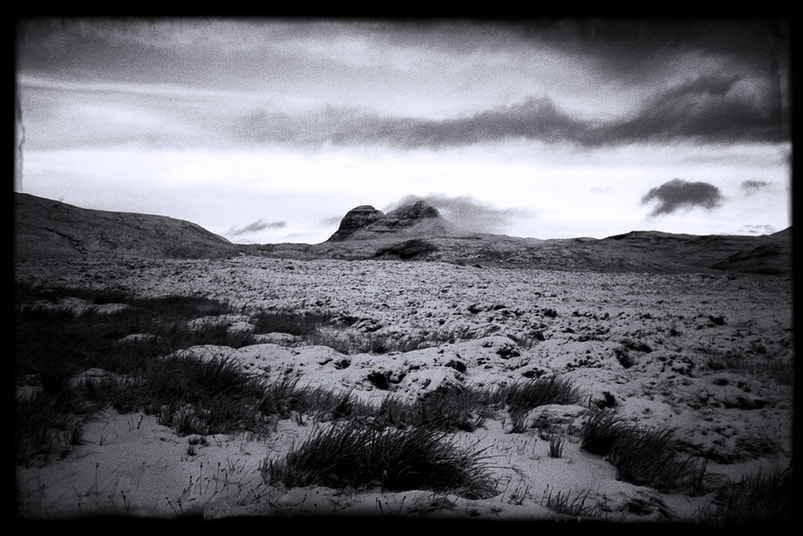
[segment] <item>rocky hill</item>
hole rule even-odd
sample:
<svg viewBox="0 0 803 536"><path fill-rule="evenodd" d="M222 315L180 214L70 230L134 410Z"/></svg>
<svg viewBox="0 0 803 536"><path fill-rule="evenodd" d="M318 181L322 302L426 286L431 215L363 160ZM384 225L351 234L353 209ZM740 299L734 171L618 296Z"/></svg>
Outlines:
<svg viewBox="0 0 803 536"><path fill-rule="evenodd" d="M426 236L455 236L457 232L452 224L445 220L436 209L424 201L420 200L413 203L402 206L386 214L369 205L361 205L351 210L344 216L338 229L326 242L341 242L345 240L370 240L388 236L399 237L413 236L417 237Z"/></svg>
<svg viewBox="0 0 803 536"><path fill-rule="evenodd" d="M238 251L237 246L191 222L162 216L86 209L27 194L15 193L15 241L14 245L16 258L56 258L107 255L135 256L147 258L218 258L236 255Z"/></svg>

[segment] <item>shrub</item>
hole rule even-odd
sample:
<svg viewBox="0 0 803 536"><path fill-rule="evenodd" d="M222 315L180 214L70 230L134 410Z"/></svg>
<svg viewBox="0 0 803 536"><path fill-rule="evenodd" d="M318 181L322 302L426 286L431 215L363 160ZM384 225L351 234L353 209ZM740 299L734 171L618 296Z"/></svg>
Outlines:
<svg viewBox="0 0 803 536"><path fill-rule="evenodd" d="M483 468L481 451L459 449L446 439L446 435L431 428L411 427L379 430L351 420L318 430L299 446L291 450L282 461L264 459L261 472L266 484L280 482L289 487L316 485L338 488L352 487L361 488L377 486L392 491L419 489L453 492L470 499L488 498L495 493L494 482Z"/></svg>

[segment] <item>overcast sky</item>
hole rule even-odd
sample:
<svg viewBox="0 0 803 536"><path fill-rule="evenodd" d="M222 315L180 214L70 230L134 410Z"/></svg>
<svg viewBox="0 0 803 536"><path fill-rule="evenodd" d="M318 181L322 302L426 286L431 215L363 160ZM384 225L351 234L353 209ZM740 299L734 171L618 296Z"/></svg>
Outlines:
<svg viewBox="0 0 803 536"><path fill-rule="evenodd" d="M323 242L336 230L341 217L353 206L369 204L385 212L414 197L428 199L446 218L470 230L540 238L604 237L637 229L702 234L766 234L791 225L788 28L771 20L533 20L529 21L314 19L90 19L28 19L18 23L17 59L19 166L15 190L88 208L164 215L191 221L239 243Z"/></svg>

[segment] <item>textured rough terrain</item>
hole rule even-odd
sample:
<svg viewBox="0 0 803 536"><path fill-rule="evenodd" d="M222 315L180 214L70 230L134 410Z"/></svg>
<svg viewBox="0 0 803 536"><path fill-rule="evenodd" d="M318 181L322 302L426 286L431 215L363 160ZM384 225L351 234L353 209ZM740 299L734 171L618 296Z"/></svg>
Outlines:
<svg viewBox="0 0 803 536"><path fill-rule="evenodd" d="M663 519L662 500L678 518L689 518L706 498L669 495L618 481L613 466L579 448L579 429L590 404L612 404L623 417L642 426L673 429L685 452L708 460L711 473L734 479L760 468L783 467L791 458L793 332L790 277L786 276L700 273L672 274L577 272L483 268L432 262L299 260L243 257L214 260L18 260L16 280L27 284L121 289L142 297L175 294L203 296L232 302L243 314L227 317L232 329L249 329L248 313L262 308L296 311L328 311L353 321L338 333L344 337L382 336L393 341L433 340L432 346L405 352L345 355L325 346L300 346L289 335L271 334L263 343L238 349L204 346L184 350L201 356L230 356L250 371L270 377L292 376L309 385L348 390L368 401L379 401L390 393L409 398L439 387L499 385L555 373L574 380L587 404L540 408L527 416L530 432L515 435L504 417L488 420L479 431L457 433L458 441L486 446L497 460L494 471L502 493L488 502L451 498L436 508L433 494L345 493L321 488L289 490L265 489L254 469L269 452L278 455L310 432L311 426L284 420L269 441L215 437L193 457L180 454L187 441L156 425L151 417L105 415L86 433L103 435L103 445L83 445L61 462L18 471L24 505L32 513L75 514L78 507L89 508L89 493L80 500L66 484L89 487L98 462L109 485L122 489L142 513L172 515L165 497L184 498L207 517L249 514L311 514L310 497L318 497L317 512L365 513L430 511L442 515L550 518L539 500L548 489L574 495L589 491L591 500L621 517L635 502L646 505L634 519ZM233 463L239 472L237 486L220 484L216 492L192 488L187 479L201 467L207 472L218 463ZM562 459L547 456L548 443L537 434L545 426L564 431L568 440ZM96 508L109 508L98 494ZM143 418L143 427L124 424Z"/></svg>

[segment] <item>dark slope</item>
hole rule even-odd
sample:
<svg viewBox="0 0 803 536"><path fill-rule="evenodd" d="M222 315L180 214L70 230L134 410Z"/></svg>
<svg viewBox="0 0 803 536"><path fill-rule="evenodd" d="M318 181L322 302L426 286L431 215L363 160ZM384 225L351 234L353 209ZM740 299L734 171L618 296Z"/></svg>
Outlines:
<svg viewBox="0 0 803 536"><path fill-rule="evenodd" d="M150 258L219 258L238 254L237 246L193 223L163 216L105 211L86 209L27 194L15 193L15 254L17 258L43 258L76 257L115 254L123 256L136 256Z"/></svg>

